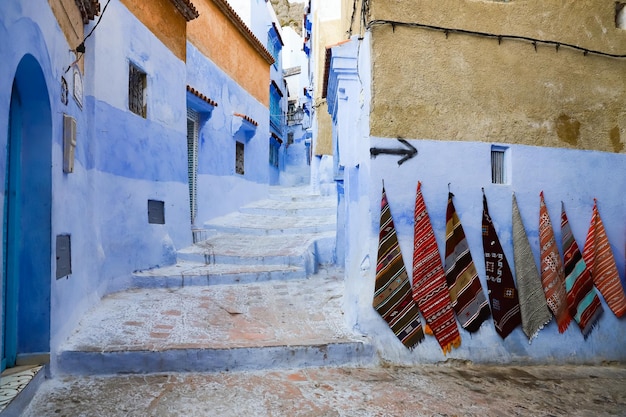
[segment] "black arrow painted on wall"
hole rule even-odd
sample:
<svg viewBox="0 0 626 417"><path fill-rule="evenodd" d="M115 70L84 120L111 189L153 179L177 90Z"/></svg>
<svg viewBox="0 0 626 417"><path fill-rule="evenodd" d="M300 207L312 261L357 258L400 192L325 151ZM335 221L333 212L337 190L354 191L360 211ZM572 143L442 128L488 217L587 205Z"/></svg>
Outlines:
<svg viewBox="0 0 626 417"><path fill-rule="evenodd" d="M403 144L407 148L394 148L390 149L384 148L378 148L374 147L370 148L371 157L375 158L376 156L382 154L397 155L401 155L405 156L398 161L398 165L400 165L412 158L418 153L417 149L410 144L407 140L401 138L397 138L398 141Z"/></svg>

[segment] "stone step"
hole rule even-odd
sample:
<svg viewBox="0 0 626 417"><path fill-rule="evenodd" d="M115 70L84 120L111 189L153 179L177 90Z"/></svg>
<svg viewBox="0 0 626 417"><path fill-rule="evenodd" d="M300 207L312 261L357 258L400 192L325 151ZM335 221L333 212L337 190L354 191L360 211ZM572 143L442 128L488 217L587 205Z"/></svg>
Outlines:
<svg viewBox="0 0 626 417"><path fill-rule="evenodd" d="M318 197L318 199L311 199L296 201L286 201L267 199L258 201L245 206L240 209L240 212L247 214L278 216L282 215L289 216L321 216L336 215L336 198Z"/></svg>
<svg viewBox="0 0 626 417"><path fill-rule="evenodd" d="M189 261L179 261L174 265L134 272L127 288L174 288L194 286L200 286L234 284L244 284L257 282L286 280L306 278L309 274L314 273L314 266L309 270L300 266L290 266L281 264L271 265L208 264Z"/></svg>
<svg viewBox="0 0 626 417"><path fill-rule="evenodd" d="M317 274L307 279L249 284L127 290L105 296L99 305L85 315L76 330L61 348L57 361L59 373L77 374L150 373L184 371L224 371L321 366L366 365L376 362L375 350L367 338L348 329L343 321L342 300L344 291L343 272L340 268L322 268Z"/></svg>
<svg viewBox="0 0 626 417"><path fill-rule="evenodd" d="M279 235L329 232L336 230L336 219L335 215L312 216L262 216L237 212L212 219L204 224L204 228L207 229L225 233L260 235Z"/></svg>
<svg viewBox="0 0 626 417"><path fill-rule="evenodd" d="M333 262L332 255L335 243L335 231L321 233L278 235L247 235L227 233L216 233L208 236L205 240L178 251L177 256L179 260L190 261L198 263L213 264L262 265L275 264L282 264L290 266L301 266L308 270L313 270L308 266L311 262L328 263Z"/></svg>
<svg viewBox="0 0 626 417"><path fill-rule="evenodd" d="M312 192L312 187L308 185L304 186L292 187L270 187L269 194L269 199L280 201L290 201L294 202L299 201L314 201L328 199L336 199L336 195L322 195Z"/></svg>

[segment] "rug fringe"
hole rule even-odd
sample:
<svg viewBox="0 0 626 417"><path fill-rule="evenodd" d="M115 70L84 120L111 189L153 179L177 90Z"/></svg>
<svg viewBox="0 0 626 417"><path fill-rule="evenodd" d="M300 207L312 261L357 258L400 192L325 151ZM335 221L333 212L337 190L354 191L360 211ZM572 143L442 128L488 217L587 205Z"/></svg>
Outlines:
<svg viewBox="0 0 626 417"><path fill-rule="evenodd" d="M549 319L538 328L529 338L529 345L531 344L534 339L538 337L539 332L544 329L544 327L548 325L552 320L552 317L549 318L551 319Z"/></svg>
<svg viewBox="0 0 626 417"><path fill-rule="evenodd" d="M452 342L451 342L444 346L442 346L442 349L445 357L446 355L452 351L452 347L453 348L457 349L461 344L461 338L459 334Z"/></svg>
<svg viewBox="0 0 626 417"><path fill-rule="evenodd" d="M561 321L563 322L558 323L558 327L559 333L564 333L567 329L568 328L570 323L571 323L571 317L568 313L566 320Z"/></svg>

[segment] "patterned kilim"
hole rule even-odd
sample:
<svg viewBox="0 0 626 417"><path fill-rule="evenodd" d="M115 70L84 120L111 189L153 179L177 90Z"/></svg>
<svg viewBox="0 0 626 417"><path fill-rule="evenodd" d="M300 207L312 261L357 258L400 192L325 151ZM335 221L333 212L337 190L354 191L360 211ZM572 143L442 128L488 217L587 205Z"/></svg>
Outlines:
<svg viewBox="0 0 626 417"><path fill-rule="evenodd" d="M512 202L513 224L513 238L514 260L523 330L531 342L536 335L552 319L552 314L548 308L539 273L521 217L515 195L513 193Z"/></svg>
<svg viewBox="0 0 626 417"><path fill-rule="evenodd" d="M483 190L483 213L482 228L483 244L485 259L485 266L493 319L497 333L504 339L521 323L521 319L519 301L512 274L507 260L500 243L488 211L487 201Z"/></svg>
<svg viewBox="0 0 626 417"><path fill-rule="evenodd" d="M419 310L412 297L410 282L406 271L384 187L383 186L381 205L379 241L373 307L388 324L394 333L406 347L412 349L423 340L424 335L419 316Z"/></svg>
<svg viewBox="0 0 626 417"><path fill-rule="evenodd" d="M567 298L570 314L576 321L585 339L588 337L595 324L604 311L593 284L593 280L571 231L563 203L562 202L561 223L561 231L564 256L565 283L567 294Z"/></svg>
<svg viewBox="0 0 626 417"><path fill-rule="evenodd" d="M620 279L614 257L609 244L605 229L597 208L597 202L594 198L594 204L592 218L583 251L583 257L591 274L594 283L600 292L610 308L617 317L622 317L626 311L626 299Z"/></svg>
<svg viewBox="0 0 626 417"><path fill-rule="evenodd" d="M542 283L548 306L554 315L558 325L559 332L562 333L567 329L571 320L567 303L567 296L564 281L565 279L563 266L559 252L556 243L553 229L542 191L540 194L540 212L539 227L541 270Z"/></svg>
<svg viewBox="0 0 626 417"><path fill-rule="evenodd" d="M418 182L415 205L414 222L413 283L412 287L413 298L417 303L428 325L442 348L444 355L461 345L461 341L452 307L448 288L440 255L435 238L434 233L421 191L421 183Z"/></svg>
<svg viewBox="0 0 626 417"><path fill-rule="evenodd" d="M451 302L461 326L469 332L476 332L484 321L491 315L488 302L483 291L460 220L457 214L452 200L453 194L449 192L446 216L446 237L445 264L446 278L450 294Z"/></svg>

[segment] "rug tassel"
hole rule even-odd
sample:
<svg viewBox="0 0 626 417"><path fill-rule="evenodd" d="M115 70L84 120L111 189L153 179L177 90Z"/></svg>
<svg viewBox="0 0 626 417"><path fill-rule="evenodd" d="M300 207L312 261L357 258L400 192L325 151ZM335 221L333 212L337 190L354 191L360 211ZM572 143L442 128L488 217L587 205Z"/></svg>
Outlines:
<svg viewBox="0 0 626 417"><path fill-rule="evenodd" d="M433 336L434 334L432 330L428 324L427 323L424 327L424 332L426 335Z"/></svg>
<svg viewBox="0 0 626 417"><path fill-rule="evenodd" d="M461 338L459 334L453 341L442 347L443 352L445 357L446 355L452 351L452 347L456 349L460 347L461 343Z"/></svg>
<svg viewBox="0 0 626 417"><path fill-rule="evenodd" d="M571 321L571 317L568 315L567 319L560 323L558 323L558 327L559 333L564 333L567 329L568 328Z"/></svg>

